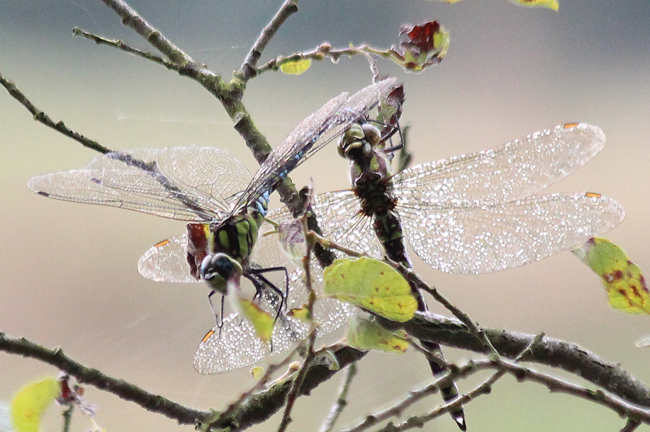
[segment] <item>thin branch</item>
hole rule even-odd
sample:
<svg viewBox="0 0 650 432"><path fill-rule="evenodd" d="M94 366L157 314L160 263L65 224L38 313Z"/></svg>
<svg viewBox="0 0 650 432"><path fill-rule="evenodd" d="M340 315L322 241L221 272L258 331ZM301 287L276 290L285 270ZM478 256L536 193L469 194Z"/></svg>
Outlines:
<svg viewBox="0 0 650 432"><path fill-rule="evenodd" d="M113 151L96 142L68 128L63 121L54 122L49 116L39 109L35 107L29 99L16 87L14 83L8 80L0 74L0 82L14 99L23 105L33 116L34 120L38 121L43 124L75 140L84 146L104 154Z"/></svg>
<svg viewBox="0 0 650 432"><path fill-rule="evenodd" d="M108 39L101 36L90 33L75 27L73 30L73 35L76 36L83 37L92 41L99 45L106 45L111 46L131 54L147 59L165 67L170 70L180 71L179 65L149 52L140 50L130 46L121 40Z"/></svg>
<svg viewBox="0 0 650 432"><path fill-rule="evenodd" d="M192 409L171 401L161 396L147 392L122 380L110 377L95 369L86 367L66 356L61 349L47 349L25 339L15 339L7 337L4 333L0 333L0 350L40 360L61 370L76 378L78 382L92 385L98 388L114 394L125 400L133 402L150 411L159 413L176 420L182 424L193 424L197 420L206 418L211 413Z"/></svg>
<svg viewBox="0 0 650 432"><path fill-rule="evenodd" d="M197 64L191 57L176 46L159 31L146 21L140 17L140 15L125 2L120 0L103 0L101 1L115 11L120 17L124 26L130 27L173 62L181 66L190 63Z"/></svg>
<svg viewBox="0 0 650 432"><path fill-rule="evenodd" d="M288 56L280 56L259 67L255 72L258 75L270 71L276 71L280 69L283 64L290 63L302 60L309 60L320 61L326 58L330 58L334 62L338 61L343 56L352 57L358 55L366 55L366 52L362 50L368 46L363 45L359 47L350 47L339 49L334 49L327 43L325 43L320 45L316 48L310 51L300 53L296 53Z"/></svg>
<svg viewBox="0 0 650 432"><path fill-rule="evenodd" d="M575 344L548 337L535 341L539 336L496 329L481 329L502 357L517 358L522 352L521 361L534 362L561 369L578 376L630 402L643 406L650 407L650 389L642 382L624 369L618 364L606 361L595 354ZM488 352L480 341L459 321L433 314L417 312L415 318L401 325L410 335L421 340L428 340L452 347L483 353Z"/></svg>
<svg viewBox="0 0 650 432"><path fill-rule="evenodd" d="M451 381L466 377L482 370L494 367L492 361L488 361L484 364L478 365L474 362L470 361L461 366L453 369L430 384L420 389L410 391L408 395L390 407L379 412L369 415L361 422L352 428L346 429L342 432L359 432L378 424L394 416L399 416L408 408L417 402L430 395L438 392L440 388L448 386ZM456 410L482 394L489 393L491 384L501 377L492 376L492 377L470 392L446 404L439 406L426 416L428 421L449 412ZM425 423L420 421L419 425L420 427Z"/></svg>
<svg viewBox="0 0 650 432"><path fill-rule="evenodd" d="M286 0L269 24L265 27L251 48L240 68L243 75L242 77L243 81L247 81L257 73L256 69L257 63L265 48L282 24L294 13L298 12L297 4L299 0Z"/></svg>
<svg viewBox="0 0 650 432"><path fill-rule="evenodd" d="M310 318L310 330L307 341L306 354L303 363L296 376L286 399L286 405L281 422L278 428L278 432L285 432L291 421L291 413L305 379L308 369L314 358L315 354L313 349L317 332L317 327L313 317L313 312L316 296L312 286L311 265L311 257L314 245L314 242L307 242L307 249L302 261L303 268L305 273L305 284L308 295L307 311ZM307 223L307 217L304 213L300 218L302 229L304 236L308 232Z"/></svg>
<svg viewBox="0 0 650 432"><path fill-rule="evenodd" d="M326 419L318 432L330 432L333 430L334 426L340 415L347 405L347 397L350 385L357 372L356 363L352 363L345 369L342 383L339 391L339 395L336 401L331 408L329 413Z"/></svg>
<svg viewBox="0 0 650 432"><path fill-rule="evenodd" d="M579 397L611 409L621 416L625 416L637 422L642 422L646 424L650 424L650 408L642 408L638 406L614 397L600 390L593 390L560 379L508 361L501 360L495 363L499 369L504 370L512 375L519 381L531 381L545 385L552 392L557 392Z"/></svg>
<svg viewBox="0 0 650 432"><path fill-rule="evenodd" d="M631 432L635 431L640 425L642 423L636 420L628 419L627 423L626 424L621 430L621 432Z"/></svg>
<svg viewBox="0 0 650 432"><path fill-rule="evenodd" d="M237 430L242 430L256 424L264 422L283 407L288 393L294 380L289 379L274 384L266 390L251 396L247 403L241 406L239 410L228 416L221 416L217 413L204 421L198 429L202 431L217 430L230 428ZM310 364L300 390L300 395L307 395L320 384L327 381L340 370L343 370L346 366L363 358L366 353L346 346L337 345L336 347L326 347L316 352L316 356L325 349L335 356L340 368L334 371L324 364Z"/></svg>

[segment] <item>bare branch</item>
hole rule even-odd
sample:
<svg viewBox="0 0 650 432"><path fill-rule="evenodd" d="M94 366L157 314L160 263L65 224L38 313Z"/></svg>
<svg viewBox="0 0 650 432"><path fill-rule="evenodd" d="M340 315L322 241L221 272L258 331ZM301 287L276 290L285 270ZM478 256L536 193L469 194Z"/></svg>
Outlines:
<svg viewBox="0 0 650 432"><path fill-rule="evenodd" d="M289 16L298 11L297 4L299 0L286 0L280 9L267 26L263 30L251 48L240 68L243 74L242 80L247 81L257 74L256 66L265 48L282 24L287 20Z"/></svg>
<svg viewBox="0 0 650 432"><path fill-rule="evenodd" d="M643 406L650 407L650 388L617 364L605 360L578 345L547 337L534 343L537 336L522 333L493 329L481 329L502 357L517 358L522 352L521 361L529 361L559 368L576 375L630 402ZM415 318L401 326L411 335L421 340L429 340L440 344L483 353L487 352L480 341L461 322L433 314L417 312Z"/></svg>
<svg viewBox="0 0 650 432"><path fill-rule="evenodd" d="M226 416L222 416L217 413L199 425L199 431L208 431L212 428L217 430L230 428L238 430L243 430L255 424L262 423L280 410L285 403L287 395L291 388L292 384L296 378L296 373L292 379L288 379L271 386L266 390L252 396L238 411ZM366 353L346 346L338 345L334 347L327 347L319 350L316 354L325 349L329 350L331 354L335 356L340 369L332 370L324 364L310 364L299 393L301 395L307 395L320 384L328 380L335 374L350 364L359 360L364 357Z"/></svg>
<svg viewBox="0 0 650 432"><path fill-rule="evenodd" d="M339 395L336 401L333 405L325 421L318 432L330 432L333 428L341 413L347 405L347 396L351 382L357 373L357 368L356 363L352 363L345 369L342 383L339 391Z"/></svg>
<svg viewBox="0 0 650 432"><path fill-rule="evenodd" d="M161 396L147 392L122 380L110 377L96 369L88 368L66 356L61 349L50 350L38 345L23 338L19 339L8 338L4 333L0 333L0 350L40 360L68 373L76 378L79 383L89 384L114 394L125 400L133 402L152 412L159 413L176 420L182 424L192 424L207 417L211 413L192 409L171 401Z"/></svg>
<svg viewBox="0 0 650 432"><path fill-rule="evenodd" d="M179 65L166 60L159 56L153 54L130 46L121 40L114 40L105 38L85 31L75 27L73 30L73 35L83 37L92 41L99 45L103 44L117 48L131 54L150 60L163 66L171 70L179 71Z"/></svg>
<svg viewBox="0 0 650 432"><path fill-rule="evenodd" d="M0 82L14 99L23 105L33 116L34 120L38 121L47 126L75 140L84 146L104 154L113 151L101 145L95 141L85 137L77 132L73 131L66 126L63 121L55 122L46 114L42 111L34 106L30 100L10 81L0 74Z"/></svg>
<svg viewBox="0 0 650 432"><path fill-rule="evenodd" d="M169 40L159 31L142 18L139 14L126 3L120 0L103 0L101 1L115 11L120 17L124 26L130 27L173 62L180 65L184 65L189 63L196 64L196 62L187 54L182 51Z"/></svg>

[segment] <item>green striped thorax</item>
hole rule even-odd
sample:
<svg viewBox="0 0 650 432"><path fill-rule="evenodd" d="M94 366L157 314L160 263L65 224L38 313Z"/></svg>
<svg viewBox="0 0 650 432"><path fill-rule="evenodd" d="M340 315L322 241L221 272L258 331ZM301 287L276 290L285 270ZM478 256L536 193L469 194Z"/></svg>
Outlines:
<svg viewBox="0 0 650 432"><path fill-rule="evenodd" d="M258 237L259 230L268 211L269 193L266 193L252 205L248 207L242 212L234 215L223 221L207 224L193 223L187 224L188 234L187 259L193 277L205 280L213 290L226 295L228 281L232 278L237 278L241 276L243 267L247 267L250 255Z"/></svg>

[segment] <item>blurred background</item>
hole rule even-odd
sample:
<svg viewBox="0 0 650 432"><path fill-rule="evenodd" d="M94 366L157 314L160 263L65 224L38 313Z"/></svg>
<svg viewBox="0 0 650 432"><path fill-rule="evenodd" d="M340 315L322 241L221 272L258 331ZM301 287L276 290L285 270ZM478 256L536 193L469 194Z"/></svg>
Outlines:
<svg viewBox="0 0 650 432"><path fill-rule="evenodd" d="M551 191L594 191L614 197L626 208L627 220L606 236L622 246L646 272L650 271L650 231L647 225L650 146L650 4L643 0L562 1L559 12L519 7L504 0L485 2L467 0L454 5L425 1L303 1L265 51L263 60L310 49L327 40L334 48L366 42L382 48L396 43L400 25L438 19L451 34L451 49L443 63L420 74L407 74L390 62L378 60L382 74L393 74L405 83L407 99L403 119L413 125L409 141L416 164L489 148L555 124L577 121L599 125L609 137L604 151L585 167L553 187ZM46 200L29 191L25 183L34 175L83 167L96 154L31 119L29 112L0 90L0 264L0 330L14 337L22 336L48 347L60 347L75 360L178 402L200 409L222 409L253 383L247 369L216 376L201 376L193 370L192 358L200 338L214 324L203 286L162 284L143 279L136 271L137 260L151 244L184 231L184 224L120 210ZM35 105L73 129L113 149L194 145L228 148L254 172L256 165L219 103L194 82L147 61L70 35L74 26L149 50L150 46L122 24L115 14L97 0L0 1L0 71L22 89ZM568 252L525 267L491 275L465 276L440 274L417 261L416 268L451 300L484 326L551 336L578 343L650 383L649 351L636 348L634 342L650 332L650 322L646 316L629 316L609 309L600 279ZM132 1L131 5L182 49L226 78L237 68L261 29L279 8L281 0L199 1ZM624 422L608 409L506 377L489 394L465 407L470 431L593 431L621 429ZM296 77L269 72L250 82L244 100L258 126L275 145L302 119L341 91L356 91L372 79L366 61L360 57L315 63L306 74ZM394 355L373 353L364 358L340 426L348 425L431 381L426 363L418 354ZM97 422L107 430L193 430L89 386L85 397L98 405ZM318 193L348 187L347 166L331 145L291 175L296 184L303 185L313 176ZM0 353L0 406L25 382L58 372L40 362ZM315 430L336 398L337 378L297 402L293 430ZM45 419L47 431L61 430L59 408L52 408ZM455 431L456 427L446 415L426 430ZM424 413L440 402L437 396L417 405L409 414ZM475 357L472 353L446 350L453 362ZM74 431L88 430L89 424L78 415L73 421ZM484 376L461 382L461 390L468 391ZM275 430L278 418L253 430ZM551 371L578 383L578 378ZM431 301L433 311L445 312Z"/></svg>

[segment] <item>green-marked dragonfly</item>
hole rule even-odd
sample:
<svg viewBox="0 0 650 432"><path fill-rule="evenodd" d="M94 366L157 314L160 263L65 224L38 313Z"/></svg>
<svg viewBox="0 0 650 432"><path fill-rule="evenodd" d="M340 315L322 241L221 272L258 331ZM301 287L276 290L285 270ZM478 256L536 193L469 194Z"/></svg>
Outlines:
<svg viewBox="0 0 650 432"><path fill-rule="evenodd" d="M276 310L286 301L282 293L261 273L266 269L277 270L277 266L268 265L263 261L256 263L251 255L267 210L269 195L288 173L324 146L344 133L349 125L362 120L396 86L396 79L389 78L370 85L351 96L347 92L337 96L300 123L267 158L252 178L242 163L223 150L213 148L183 147L112 152L93 159L84 169L48 174L32 178L27 185L34 191L44 196L62 200L117 207L188 222L186 234L158 244L149 250L140 260L139 269L142 275L155 280L173 282L207 281L213 292L224 293L233 265L240 265L257 290L257 296L267 309ZM195 356L195 368L202 373L219 373L255 363L265 356L270 348L256 339L252 328L238 317L231 315L222 319L222 329L205 338ZM283 351L300 337L302 329L298 321L280 315L271 345L276 353ZM278 250L267 254L270 260L276 260ZM275 289L275 296L263 288ZM265 253L263 249L258 256L262 260ZM273 249L271 238L268 249Z"/></svg>

